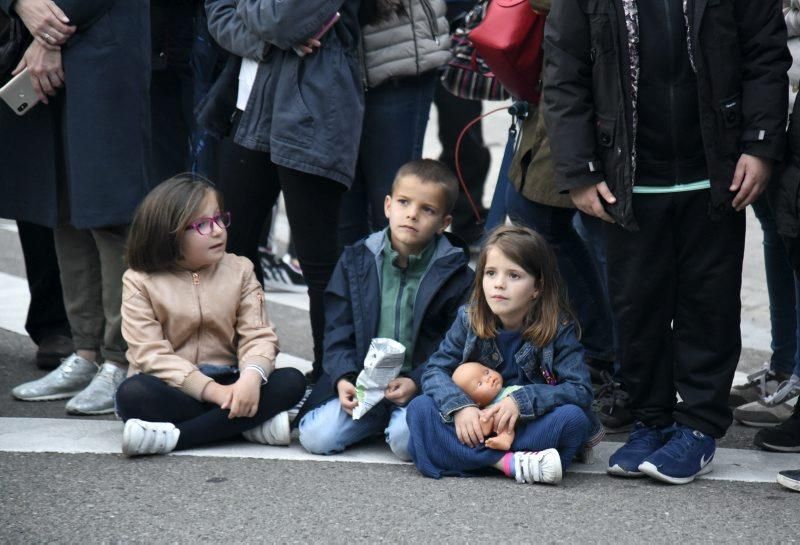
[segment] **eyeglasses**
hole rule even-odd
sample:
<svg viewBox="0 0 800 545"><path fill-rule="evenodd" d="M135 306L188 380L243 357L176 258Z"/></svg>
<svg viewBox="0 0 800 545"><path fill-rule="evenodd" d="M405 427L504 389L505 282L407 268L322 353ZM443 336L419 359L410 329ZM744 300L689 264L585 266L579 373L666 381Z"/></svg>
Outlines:
<svg viewBox="0 0 800 545"><path fill-rule="evenodd" d="M227 229L231 224L231 212L223 212L212 217L201 217L196 221L187 226L186 230L194 229L201 235L207 236L211 234L213 229L213 224L215 224L221 229Z"/></svg>

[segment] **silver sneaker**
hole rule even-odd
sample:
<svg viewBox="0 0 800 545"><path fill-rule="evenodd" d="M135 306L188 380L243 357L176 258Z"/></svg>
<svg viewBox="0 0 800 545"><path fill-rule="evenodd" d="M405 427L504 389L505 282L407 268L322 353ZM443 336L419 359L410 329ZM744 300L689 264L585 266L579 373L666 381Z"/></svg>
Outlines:
<svg viewBox="0 0 800 545"><path fill-rule="evenodd" d="M113 413L115 409L115 394L118 387L126 378L126 373L116 365L107 362L102 364L89 385L66 404L66 410L68 414L96 415Z"/></svg>
<svg viewBox="0 0 800 545"><path fill-rule="evenodd" d="M755 401L736 408L733 412L734 419L745 426L754 427L772 427L781 424L792 415L794 408L794 404L792 401L773 406L769 406L760 401Z"/></svg>
<svg viewBox="0 0 800 545"><path fill-rule="evenodd" d="M81 392L90 383L97 372L98 366L74 353L67 358L55 369L40 379L22 384L12 389L12 396L20 400L29 401L41 401L71 398Z"/></svg>

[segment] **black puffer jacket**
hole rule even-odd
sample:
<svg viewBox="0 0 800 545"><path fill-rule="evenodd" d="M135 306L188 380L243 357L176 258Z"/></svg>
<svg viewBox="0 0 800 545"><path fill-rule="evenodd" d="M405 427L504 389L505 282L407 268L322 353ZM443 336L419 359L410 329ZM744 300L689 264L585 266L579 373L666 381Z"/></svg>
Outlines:
<svg viewBox="0 0 800 545"><path fill-rule="evenodd" d="M639 24L637 0L562 0L553 3L545 31L544 108L555 164L557 186L562 191L606 181L618 202L605 208L621 227L631 230L638 229L632 210L632 187L637 178L637 137L639 106ZM739 155L745 153L769 159L783 158L788 81L786 73L792 61L786 46L786 30L779 0L685 0L684 11L689 57L696 75L701 133L711 187L710 216L717 217L732 210L730 185Z"/></svg>

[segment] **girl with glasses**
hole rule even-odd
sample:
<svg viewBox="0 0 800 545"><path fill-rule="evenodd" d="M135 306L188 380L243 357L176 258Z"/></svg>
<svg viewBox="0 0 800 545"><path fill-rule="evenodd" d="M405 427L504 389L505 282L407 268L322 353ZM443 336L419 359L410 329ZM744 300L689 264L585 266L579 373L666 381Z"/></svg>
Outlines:
<svg viewBox="0 0 800 545"><path fill-rule="evenodd" d="M286 411L299 401L305 392L305 379L297 369L273 369L278 351L278 340L266 314L262 289L248 259L225 252L231 213L224 211L221 197L211 184L197 176L181 175L163 182L146 197L134 216L127 250L128 268L123 277L122 332L127 342L131 376L120 385L116 396L117 412L125 423L122 448L124 455L162 454L240 436L254 442L275 445L289 445L289 420Z"/></svg>

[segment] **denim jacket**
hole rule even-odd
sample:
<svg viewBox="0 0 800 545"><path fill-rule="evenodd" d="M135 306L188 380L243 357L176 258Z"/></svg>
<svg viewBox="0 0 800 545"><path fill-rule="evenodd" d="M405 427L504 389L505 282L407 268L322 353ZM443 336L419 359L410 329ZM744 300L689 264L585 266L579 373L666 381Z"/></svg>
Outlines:
<svg viewBox="0 0 800 545"><path fill-rule="evenodd" d="M591 409L593 395L589 374L584 362L583 349L577 338L574 323L561 321L555 339L541 349L526 341L514 356L515 362L521 371L522 387L509 395L517 402L521 420L532 420L562 405L573 404L583 408L591 423L589 444L595 445L603 436L602 426ZM460 308L456 319L439 348L428 360L422 379L423 392L434 399L445 422L452 421L454 413L463 408L477 405L452 380L451 376L457 366L466 361L476 361L494 369L503 364L503 356L494 339L479 339L470 326L466 305Z"/></svg>

